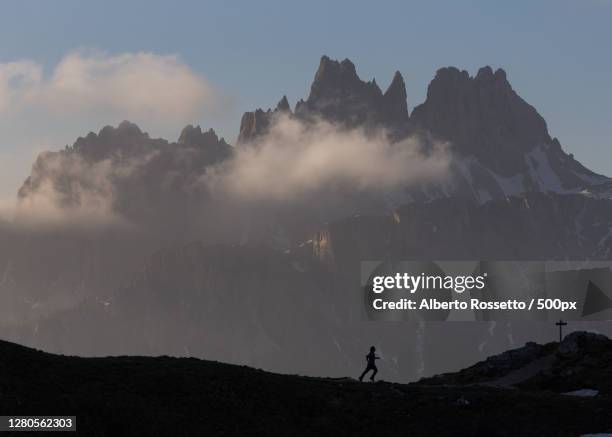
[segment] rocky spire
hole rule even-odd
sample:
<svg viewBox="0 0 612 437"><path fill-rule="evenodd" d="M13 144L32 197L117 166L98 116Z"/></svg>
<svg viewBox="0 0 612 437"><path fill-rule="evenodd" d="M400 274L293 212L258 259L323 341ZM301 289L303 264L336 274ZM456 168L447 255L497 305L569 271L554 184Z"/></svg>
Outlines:
<svg viewBox="0 0 612 437"><path fill-rule="evenodd" d="M180 137L179 135L178 143L183 145L194 144L198 142L202 135L202 131L199 125L195 127L192 125L187 125L181 132Z"/></svg>
<svg viewBox="0 0 612 437"><path fill-rule="evenodd" d="M326 56L323 56L320 61L319 67L315 75L307 102L312 110L320 109L330 97L340 98L362 93L367 84L358 77L354 64L350 60L346 59L341 62L333 60Z"/></svg>
<svg viewBox="0 0 612 437"><path fill-rule="evenodd" d="M387 120L392 123L405 122L408 120L407 94L404 80L400 72L396 71L391 83L383 96L384 102L384 107Z"/></svg>
<svg viewBox="0 0 612 437"><path fill-rule="evenodd" d="M283 95L282 99L279 101L276 107L275 112L280 112L287 113L291 112L290 106L287 99L286 95Z"/></svg>
<svg viewBox="0 0 612 437"><path fill-rule="evenodd" d="M187 125L182 131L178 140L179 145L191 148L197 149L198 153L198 158L202 164L208 165L216 163L224 160L231 156L232 152L232 147L226 143L224 139L218 137L215 131L211 128L207 131L203 131L199 125L197 126Z"/></svg>
<svg viewBox="0 0 612 437"><path fill-rule="evenodd" d="M251 142L266 132L269 128L275 114L291 114L291 109L286 95L283 95L273 111L269 109L266 111L259 109L253 112L248 112L244 113L241 122L238 140L238 144L245 144Z"/></svg>
<svg viewBox="0 0 612 437"><path fill-rule="evenodd" d="M238 145L246 144L251 142L261 135L266 132L269 127L270 121L270 111L265 112L261 109L258 109L252 112L248 112L244 113L241 120L239 136L238 137Z"/></svg>

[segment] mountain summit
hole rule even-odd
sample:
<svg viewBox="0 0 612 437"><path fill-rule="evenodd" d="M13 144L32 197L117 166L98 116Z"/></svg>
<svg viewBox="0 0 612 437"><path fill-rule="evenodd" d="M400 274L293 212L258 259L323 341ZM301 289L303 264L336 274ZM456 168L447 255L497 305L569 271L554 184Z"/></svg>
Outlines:
<svg viewBox="0 0 612 437"><path fill-rule="evenodd" d="M324 55L320 61L319 67L315 75L308 98L297 102L294 115L299 119L308 121L319 118L347 127L383 127L393 132L406 132L409 117L406 99L406 89L401 73L396 72L390 86L384 94L374 79L368 82L361 80L357 74L355 66L350 60L336 61ZM253 112L248 112L243 116L240 129L239 143L246 143L254 140L265 132L269 125L271 117L281 108L282 100L275 111L259 109ZM288 109L287 105L283 105L284 110Z"/></svg>
<svg viewBox="0 0 612 437"><path fill-rule="evenodd" d="M435 141L447 142L455 159L450 169L451 185L424 186L409 193L412 198L423 199L461 195L482 203L489 200L530 191L567 193L580 192L609 197L611 179L592 172L563 150L558 140L550 136L544 119L537 110L518 95L510 84L503 69L494 70L489 66L482 67L475 76L454 67L440 68L429 85L426 100L408 113L406 86L400 71L396 72L387 90L383 93L374 79L367 82L360 79L353 63L349 60L337 61L323 55L313 81L308 99L297 102L293 116L306 122L319 118L346 128L384 129L395 142L411 136L419 137L425 144ZM268 131L277 110L247 112L243 117L240 129L239 143L244 144L254 141Z"/></svg>

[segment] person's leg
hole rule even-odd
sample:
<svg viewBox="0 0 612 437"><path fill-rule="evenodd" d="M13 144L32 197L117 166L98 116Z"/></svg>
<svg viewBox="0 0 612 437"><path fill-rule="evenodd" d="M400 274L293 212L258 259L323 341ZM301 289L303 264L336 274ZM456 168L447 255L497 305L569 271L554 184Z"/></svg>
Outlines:
<svg viewBox="0 0 612 437"><path fill-rule="evenodd" d="M373 372L370 378L371 381L374 381L375 376L377 373L377 368L376 366L372 366L372 368Z"/></svg>
<svg viewBox="0 0 612 437"><path fill-rule="evenodd" d="M363 372L359 378L360 382L361 381L363 380L363 378L370 369L369 370L369 365Z"/></svg>

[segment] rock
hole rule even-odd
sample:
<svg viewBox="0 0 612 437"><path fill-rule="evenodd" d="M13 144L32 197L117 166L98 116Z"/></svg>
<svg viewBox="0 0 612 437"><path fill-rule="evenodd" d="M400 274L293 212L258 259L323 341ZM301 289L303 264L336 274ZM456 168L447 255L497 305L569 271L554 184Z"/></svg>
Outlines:
<svg viewBox="0 0 612 437"><path fill-rule="evenodd" d="M301 100L296 104L295 117L306 122L319 118L348 127L362 127L366 128L383 127L389 130L398 137L407 134L408 116L405 85L400 72L396 73L387 91L383 94L375 80L368 82L362 81L357 74L355 66L348 58L340 62L323 55L312 84L309 97L305 100ZM275 114L284 112L290 113L288 101L284 96L274 110L264 111L260 109L245 113L241 121L239 140L239 145L251 142L266 132Z"/></svg>
<svg viewBox="0 0 612 437"><path fill-rule="evenodd" d="M408 121L405 86L400 73L396 74L388 90L384 95L375 80L368 82L362 81L357 74L355 66L348 58L339 62L323 56L311 87L310 94L307 100L299 103L296 107L296 115L304 119L308 119L318 116L322 117L326 120L349 127L385 127L393 129L404 128Z"/></svg>
<svg viewBox="0 0 612 437"><path fill-rule="evenodd" d="M440 68L429 85L425 102L417 106L409 117L405 84L401 74L397 71L384 95L375 80L367 82L360 79L355 66L349 59L338 61L322 56L307 99L297 101L294 117L305 122L321 119L349 128L359 127L368 133L383 128L393 142L418 135L426 152L436 143L448 143L453 159L448 172L450 184L421 184L408 190L410 199L428 199L451 196L466 197L480 203L530 191L549 192L582 191L595 197L612 195L612 181L587 169L563 150L558 140L549 135L546 123L536 110L514 91L503 69L494 70L489 66L481 67L475 76L454 67ZM239 139L240 144L251 142L267 132L275 114L281 112L290 112L287 101L283 98L275 110L247 112L242 118ZM392 200L396 203L404 203L406 198Z"/></svg>
<svg viewBox="0 0 612 437"><path fill-rule="evenodd" d="M232 154L232 147L225 142L224 138L219 138L212 128L205 132L202 131L199 125L195 127L188 125L182 131L178 140L179 145L196 148L200 153L199 157L202 162L202 166L206 166L215 164L229 158Z"/></svg>
<svg viewBox="0 0 612 437"><path fill-rule="evenodd" d="M267 132L270 123L269 116L269 112L265 113L262 109L258 109L253 112L247 112L242 116L237 144L240 145L250 143L260 136Z"/></svg>
<svg viewBox="0 0 612 437"><path fill-rule="evenodd" d="M567 335L559 345L557 350L557 354L564 357L568 357L578 355L582 357L586 355L590 352L602 350L603 349L612 347L612 342L605 335L590 332L576 331Z"/></svg>
<svg viewBox="0 0 612 437"><path fill-rule="evenodd" d="M407 100L407 95L404 80L400 72L396 71L392 81L388 88L383 95L383 106L385 113L384 118L386 124L400 126L406 122L409 118Z"/></svg>
<svg viewBox="0 0 612 437"><path fill-rule="evenodd" d="M280 101L278 103L275 109L275 112L279 112L290 113L291 111L290 106L288 102L287 97L284 95Z"/></svg>
<svg viewBox="0 0 612 437"><path fill-rule="evenodd" d="M278 102L274 111L268 109L265 113L262 109L258 109L253 112L246 112L241 119L240 129L238 139L238 144L241 145L251 143L267 133L270 126L275 116L282 114L291 115L291 110L286 96L283 96L279 102Z"/></svg>
<svg viewBox="0 0 612 437"><path fill-rule="evenodd" d="M184 128L177 143L152 138L132 123L125 121L116 127L106 126L97 134L90 132L87 136L78 138L72 146L58 152L47 152L40 154L32 168L31 173L18 192L18 212L28 213L22 206L33 206L44 197L60 210L82 209L89 214L108 215L115 214L142 224L165 219L170 227L174 223L168 216L172 209L179 208L186 213L198 208L196 200L205 194L196 182L205 172L207 167L228 159L234 150L211 129L205 132L199 127L188 126ZM37 196L44 192L44 196Z"/></svg>

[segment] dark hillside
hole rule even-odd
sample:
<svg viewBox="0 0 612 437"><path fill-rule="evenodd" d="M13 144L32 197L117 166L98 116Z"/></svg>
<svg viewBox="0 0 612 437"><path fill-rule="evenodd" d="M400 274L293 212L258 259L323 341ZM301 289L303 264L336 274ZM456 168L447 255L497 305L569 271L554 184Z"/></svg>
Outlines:
<svg viewBox="0 0 612 437"><path fill-rule="evenodd" d="M0 341L0 408L3 415L76 415L78 435L90 436L131 435L137 436L252 435L466 435L504 436L527 435L575 436L590 432L612 431L611 401L608 395L585 398L565 396L546 391L528 391L477 386L434 386L421 383L406 385L383 383L359 383L352 379L323 379L273 374L250 368L194 359L129 357L81 358L52 355Z"/></svg>

